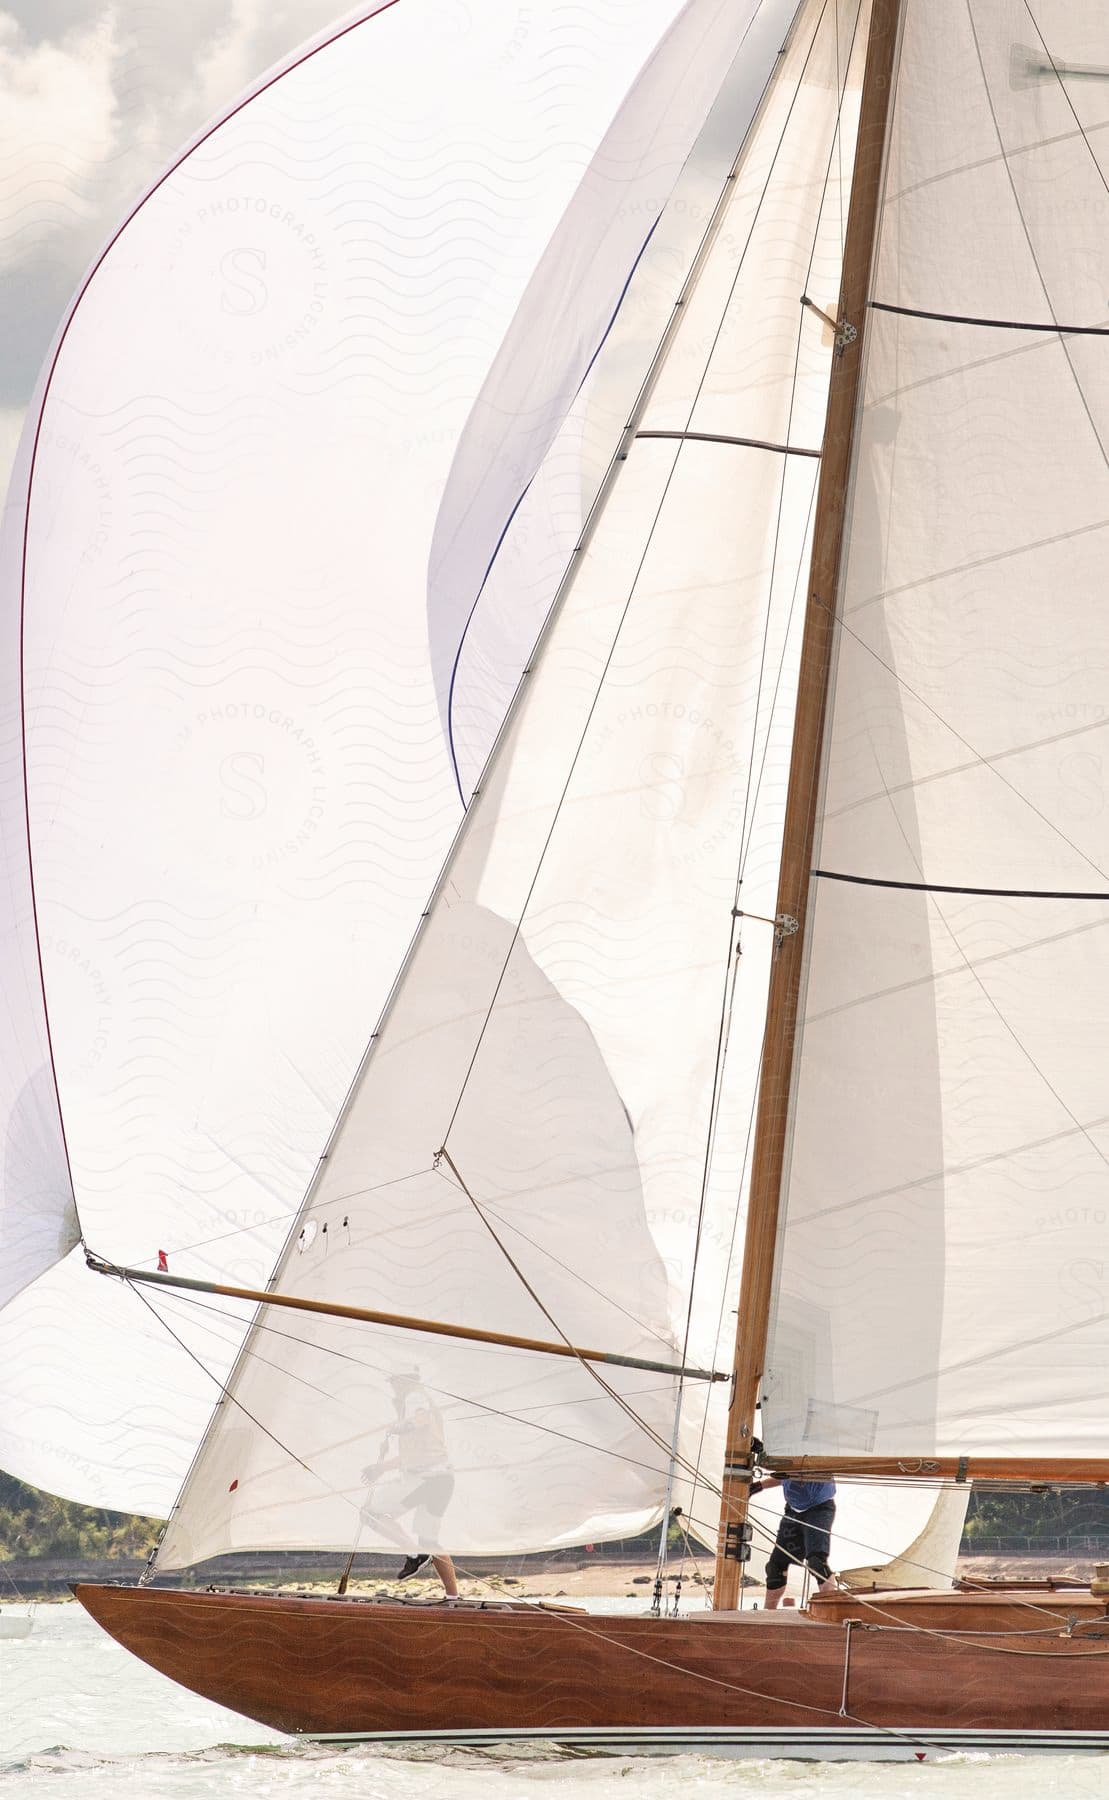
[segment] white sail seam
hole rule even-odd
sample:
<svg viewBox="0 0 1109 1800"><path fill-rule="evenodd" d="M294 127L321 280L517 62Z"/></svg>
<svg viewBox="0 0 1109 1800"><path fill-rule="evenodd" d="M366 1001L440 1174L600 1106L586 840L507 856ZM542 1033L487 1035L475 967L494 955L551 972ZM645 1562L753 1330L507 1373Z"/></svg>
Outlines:
<svg viewBox="0 0 1109 1800"><path fill-rule="evenodd" d="M839 615L836 621L839 629L845 632L895 679L903 691L929 712L953 737L967 749L978 764L989 771L1060 840L1100 876L1109 879L1104 870L1024 793L995 766L1004 754L1020 754L1020 747L1009 753L1000 753L994 758L983 757L968 740L947 720L888 662ZM890 800L893 791L883 785L884 796ZM1024 747L1028 749L1039 747L1037 742ZM873 800L882 797L875 793ZM896 808L891 808L896 819Z"/></svg>
<svg viewBox="0 0 1109 1800"><path fill-rule="evenodd" d="M1051 307L1051 295L1014 177L1009 153L1006 148L993 96L986 73L979 33L971 9L968 4L968 22L974 42L987 108L999 146L1012 200L1028 251L1046 302ZM1109 469L1109 452L1097 424L1080 375L1074 365L1067 342L1061 339L1061 345L1075 391L1085 411L1090 431L1100 451L1103 462ZM1104 188L1106 183L1085 131L1082 127L1066 89L1057 77L1057 82L1077 124L1079 135ZM1026 0L1026 8L1035 28L1039 30Z"/></svg>
<svg viewBox="0 0 1109 1800"><path fill-rule="evenodd" d="M955 977L964 978L968 970L963 965L953 965L904 982L891 985L806 1015L805 1024L815 1024L869 1004L917 989L935 985ZM1087 932L1104 930L1109 924L1109 919L1102 918L1077 925L1068 930L1048 934L971 959L973 968L983 968L999 962L1005 962L1047 946L1066 942Z"/></svg>
<svg viewBox="0 0 1109 1800"><path fill-rule="evenodd" d="M1109 528L1109 518L1102 518L1041 538L1031 540L992 554L945 567L905 583L875 592L849 608L850 617L856 617L865 610L882 603L943 582L954 576L965 574L1077 539ZM841 616L838 623L845 628L845 617Z"/></svg>
<svg viewBox="0 0 1109 1800"><path fill-rule="evenodd" d="M787 1231L838 1215L876 1201L888 1200L917 1189L931 1186L950 1178L956 1179L996 1163L1005 1162L1034 1150L1042 1149L1091 1132L1109 1126L1109 1114L1067 1128L962 1162L944 1165L899 1185L858 1195L829 1207L792 1217L787 1222Z"/></svg>

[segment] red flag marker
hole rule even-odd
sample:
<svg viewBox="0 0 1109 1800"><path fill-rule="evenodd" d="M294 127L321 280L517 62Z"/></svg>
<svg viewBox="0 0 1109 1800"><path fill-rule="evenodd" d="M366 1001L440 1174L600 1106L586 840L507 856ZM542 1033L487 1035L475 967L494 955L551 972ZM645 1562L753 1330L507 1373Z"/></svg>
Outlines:
<svg viewBox="0 0 1109 1800"><path fill-rule="evenodd" d="M158 1272L168 1272L168 1260L166 1252L160 1248L157 1253L158 1259L157 1268Z"/></svg>

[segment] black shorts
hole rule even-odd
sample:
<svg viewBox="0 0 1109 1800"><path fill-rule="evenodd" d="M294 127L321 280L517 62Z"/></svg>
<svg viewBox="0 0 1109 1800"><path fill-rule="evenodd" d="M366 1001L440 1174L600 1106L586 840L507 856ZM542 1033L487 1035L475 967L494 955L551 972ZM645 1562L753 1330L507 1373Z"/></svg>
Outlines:
<svg viewBox="0 0 1109 1800"><path fill-rule="evenodd" d="M835 1514L835 1501L830 1499L802 1512L796 1512L787 1504L779 1526L776 1542L766 1565L766 1587L770 1590L780 1589L786 1585L789 1568L805 1563L820 1582L828 1579L830 1572L828 1557L831 1532Z"/></svg>

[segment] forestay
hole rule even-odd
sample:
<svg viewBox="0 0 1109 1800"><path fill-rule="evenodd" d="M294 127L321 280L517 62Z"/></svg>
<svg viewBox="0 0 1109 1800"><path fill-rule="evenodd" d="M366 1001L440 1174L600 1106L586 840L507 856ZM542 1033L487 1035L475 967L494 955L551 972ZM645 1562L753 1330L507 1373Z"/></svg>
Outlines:
<svg viewBox="0 0 1109 1800"><path fill-rule="evenodd" d="M735 877L744 863L743 908L772 910L799 585L806 560L830 355L827 333L799 296L836 294L864 30L858 8L811 2L803 10L735 182L729 211L597 528L466 823L428 919L275 1278L279 1289L478 1326L708 1364L730 1336L731 1254L761 1033L770 932L745 927L725 1090L713 1127L717 1045L736 961ZM159 1554L168 1569L235 1547L444 1547L463 1554L625 1536L659 1517L677 1395L670 1379L604 1371L616 1399L580 1365L488 1347L285 1314L263 1317L251 1335ZM679 1453L718 1478L723 1421L688 1390ZM677 1498L711 1534L715 1501L682 1485Z"/></svg>
<svg viewBox="0 0 1109 1800"><path fill-rule="evenodd" d="M32 410L5 548L3 837L13 912L3 971L11 1037L0 1059L0 1113L4 1118L3 1279L19 1288L73 1243L74 1219L46 1052L25 858L18 680L25 491L30 480L24 634L30 820L47 995L82 1222L96 1251L148 1266L163 1248L178 1272L261 1285L270 1271L462 811L440 694L500 529L566 411L756 7L756 0L606 0L587 9L504 5L427 10L405 0L338 25L243 99L157 182L97 263L66 321ZM0 1320L0 1464L49 1489L117 1509L166 1511L242 1334L240 1321L167 1304L198 1365L132 1296L90 1278L75 1257L38 1281ZM533 380L496 390L505 471L482 488L494 514L452 519L428 619L428 559L459 441L522 301L531 308ZM515 558L512 612L474 613L474 631L510 691L590 496L581 469L567 492L565 456L558 520L533 519L530 558ZM539 261L582 182L575 218L595 252L574 296L559 296L561 336L548 331L551 292L533 285ZM658 329L630 338L607 390L611 412L633 396ZM667 314L683 272L653 264L640 304ZM484 745L500 719L483 710Z"/></svg>
<svg viewBox="0 0 1109 1800"><path fill-rule="evenodd" d="M1109 545L1109 151L1109 20L1098 0L907 0L872 298L817 852L805 1003L765 1408L767 1448L779 1454L1105 1455L1109 1118L1102 1075L1109 1000L1109 861L1106 556Z"/></svg>

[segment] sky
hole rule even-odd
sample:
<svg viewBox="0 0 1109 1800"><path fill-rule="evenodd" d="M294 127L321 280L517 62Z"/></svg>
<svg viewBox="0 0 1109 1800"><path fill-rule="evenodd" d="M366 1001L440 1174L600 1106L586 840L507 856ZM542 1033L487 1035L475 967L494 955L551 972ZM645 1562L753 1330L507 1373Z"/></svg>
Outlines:
<svg viewBox="0 0 1109 1800"><path fill-rule="evenodd" d="M86 267L126 211L186 140L271 66L352 7L339 0L108 0L0 0L0 380L0 493L7 483L26 407L54 332Z"/></svg>

